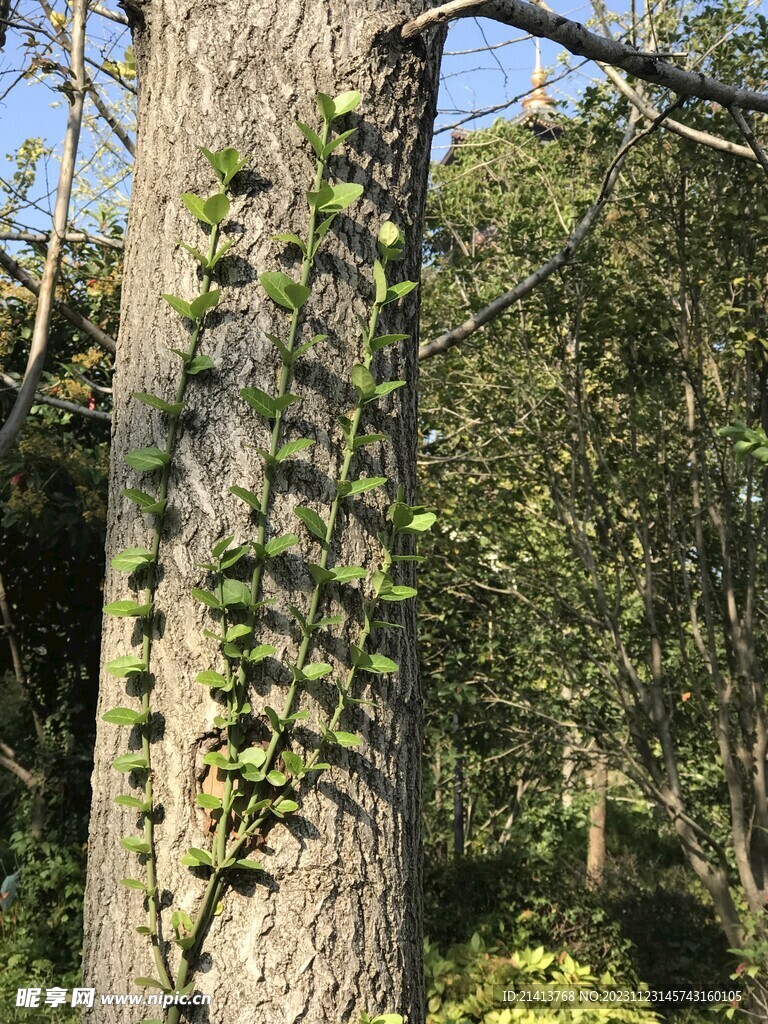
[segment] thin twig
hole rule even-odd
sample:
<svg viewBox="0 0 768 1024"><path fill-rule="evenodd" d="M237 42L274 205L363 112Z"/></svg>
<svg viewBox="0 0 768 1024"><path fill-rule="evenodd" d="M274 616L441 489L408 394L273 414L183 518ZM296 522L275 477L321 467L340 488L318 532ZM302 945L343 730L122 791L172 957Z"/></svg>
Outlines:
<svg viewBox="0 0 768 1024"><path fill-rule="evenodd" d="M739 128L742 134L756 158L764 170L768 173L768 158L756 138L751 126L742 112L737 106L731 106L728 108L731 116Z"/></svg>
<svg viewBox="0 0 768 1024"><path fill-rule="evenodd" d="M66 230L85 100L86 80L84 61L86 10L86 0L73 0L72 9L71 58L71 100L65 138L63 147L51 235L40 285L35 322L24 380L13 408L5 424L0 430L0 456L4 455L14 443L32 406L46 355L52 309L60 265L63 240Z"/></svg>
<svg viewBox="0 0 768 1024"><path fill-rule="evenodd" d="M45 404L72 413L107 423L111 422L111 413L89 408L69 401L48 396L37 391L34 395L34 402ZM0 379L5 385L19 392L21 386L9 375L0 370Z"/></svg>

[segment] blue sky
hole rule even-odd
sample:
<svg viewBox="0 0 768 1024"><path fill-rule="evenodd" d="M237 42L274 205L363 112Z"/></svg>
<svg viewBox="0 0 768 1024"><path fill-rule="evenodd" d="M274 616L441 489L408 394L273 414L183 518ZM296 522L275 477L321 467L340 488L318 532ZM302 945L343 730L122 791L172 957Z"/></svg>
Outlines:
<svg viewBox="0 0 768 1024"><path fill-rule="evenodd" d="M449 144L450 132L441 130L464 119L470 111L508 102L506 109L467 123L467 127L477 128L499 116L513 116L520 111L519 99L530 89L530 77L535 63L535 43L507 26L483 19L467 19L453 23L447 41L433 153L438 160ZM0 175L10 174L14 168L4 160L4 155L12 152L30 135L40 135L52 144L59 143L64 131L66 115L65 100L43 83L21 81L0 104ZM565 101L582 90L597 73L594 65L571 58L572 73L558 80L565 70L561 48L547 40L541 40L541 50L543 66L553 69L549 92L557 100ZM89 25L92 56L99 59L105 56L120 59L129 40L127 33L119 34L119 26L91 14ZM15 79L17 70L23 63L19 32L10 31L6 50L0 57L0 94ZM591 3L577 0L550 0L556 12L577 20L584 20L591 15ZM29 223L44 223L44 214L30 211ZM617 0L610 7L620 10L627 8L628 0ZM489 52L472 52L488 46L494 47ZM50 166L50 173L55 184L55 166ZM758 6L768 7L768 0L763 0ZM116 0L104 0L113 6Z"/></svg>

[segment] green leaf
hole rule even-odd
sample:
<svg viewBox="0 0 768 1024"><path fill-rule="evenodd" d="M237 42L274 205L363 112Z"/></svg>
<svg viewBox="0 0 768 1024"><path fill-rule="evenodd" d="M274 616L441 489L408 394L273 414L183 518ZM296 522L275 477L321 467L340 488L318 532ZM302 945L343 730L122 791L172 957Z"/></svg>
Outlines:
<svg viewBox="0 0 768 1024"><path fill-rule="evenodd" d="M308 341L299 346L295 351L293 355L294 360L302 356L317 344L322 341L328 338L328 335L320 333L315 335Z"/></svg>
<svg viewBox="0 0 768 1024"><path fill-rule="evenodd" d="M282 754L282 759L288 771L294 775L298 774L302 769L304 765L300 757L291 751L285 750Z"/></svg>
<svg viewBox="0 0 768 1024"><path fill-rule="evenodd" d="M221 798L205 793L197 794L196 802L201 808L208 809L222 809L222 802Z"/></svg>
<svg viewBox="0 0 768 1024"><path fill-rule="evenodd" d="M234 147L227 147L219 152L217 155L221 169L224 173L224 178L223 185L228 185L233 178L242 168L248 164L250 160L250 156L242 156Z"/></svg>
<svg viewBox="0 0 768 1024"><path fill-rule="evenodd" d="M354 110L358 107L362 99L360 92L356 91L347 91L336 96L332 102L334 111L333 117L336 118Z"/></svg>
<svg viewBox="0 0 768 1024"><path fill-rule="evenodd" d="M281 787L287 784L287 778L280 770L272 769L267 775L267 780L273 787Z"/></svg>
<svg viewBox="0 0 768 1024"><path fill-rule="evenodd" d="M297 810L299 805L296 801L288 799L283 799L273 805L273 809L280 814L284 814L293 812Z"/></svg>
<svg viewBox="0 0 768 1024"><path fill-rule="evenodd" d="M220 298L220 290L212 290L203 293L196 297L190 304L190 308L193 318L197 320L201 319L207 311L217 306Z"/></svg>
<svg viewBox="0 0 768 1024"><path fill-rule="evenodd" d="M321 662L308 665L303 669L303 677L310 681L327 676L332 673L333 669L330 664Z"/></svg>
<svg viewBox="0 0 768 1024"><path fill-rule="evenodd" d="M148 447L146 448L134 450L125 454L124 459L127 464L132 468L139 471L151 471L161 467L169 462L170 458L168 454L155 447Z"/></svg>
<svg viewBox="0 0 768 1024"><path fill-rule="evenodd" d="M185 403L183 402L172 404L157 396L143 392L132 392L132 397L146 405L157 409L171 416L176 416L183 410Z"/></svg>
<svg viewBox="0 0 768 1024"><path fill-rule="evenodd" d="M291 393L287 393L274 399L276 410L281 412L286 408L299 400L297 396Z"/></svg>
<svg viewBox="0 0 768 1024"><path fill-rule="evenodd" d="M284 308L295 311L303 306L310 294L310 288L297 283L285 274L281 272L268 272L259 275L259 280L267 295Z"/></svg>
<svg viewBox="0 0 768 1024"><path fill-rule="evenodd" d="M149 844L134 836L123 838L121 838L120 842L122 846L130 852L137 854L149 854L150 850Z"/></svg>
<svg viewBox="0 0 768 1024"><path fill-rule="evenodd" d="M219 689L226 692L232 689L232 680L228 680L219 672L212 670L206 670L199 673L196 677L195 681L202 685Z"/></svg>
<svg viewBox="0 0 768 1024"><path fill-rule="evenodd" d="M251 387L241 389L240 394L249 406L261 415L268 419L274 418L276 411L275 399L258 388Z"/></svg>
<svg viewBox="0 0 768 1024"><path fill-rule="evenodd" d="M252 508L258 511L261 505L261 499L254 493L244 488L237 486L230 486L228 491L238 497Z"/></svg>
<svg viewBox="0 0 768 1024"><path fill-rule="evenodd" d="M132 655L123 655L113 660L106 665L106 671L111 675L117 678L127 678L132 674L140 673L146 670L146 664L142 659Z"/></svg>
<svg viewBox="0 0 768 1024"><path fill-rule="evenodd" d="M135 984L140 987L152 987L157 988L163 991L167 991L167 987L161 982L152 978L142 977L133 978Z"/></svg>
<svg viewBox="0 0 768 1024"><path fill-rule="evenodd" d="M395 284L388 288L383 305L396 301L404 297L418 287L418 282L409 281L406 281Z"/></svg>
<svg viewBox="0 0 768 1024"><path fill-rule="evenodd" d="M214 365L212 359L207 355L198 355L189 360L186 365L186 373L191 376L196 375L205 370L211 369Z"/></svg>
<svg viewBox="0 0 768 1024"><path fill-rule="evenodd" d="M437 517L435 513L429 512L416 514L409 525L403 528L402 532L411 533L420 533L428 531L436 521Z"/></svg>
<svg viewBox="0 0 768 1024"><path fill-rule="evenodd" d="M327 526L315 511L306 507L300 506L294 509L294 514L301 520L312 535L323 542L326 540L327 530Z"/></svg>
<svg viewBox="0 0 768 1024"><path fill-rule="evenodd" d="M129 548L115 555L111 560L112 567L120 571L130 573L139 567L148 563L153 560L152 552L147 549L141 548Z"/></svg>
<svg viewBox="0 0 768 1024"><path fill-rule="evenodd" d="M346 582L350 580L363 578L368 574L364 568L357 566L341 566L330 570L332 580L336 582Z"/></svg>
<svg viewBox="0 0 768 1024"><path fill-rule="evenodd" d="M204 201L196 195L192 193L183 193L181 197L184 204L188 211L198 220L211 225L211 221L207 217L204 209L205 205Z"/></svg>
<svg viewBox="0 0 768 1024"><path fill-rule="evenodd" d="M384 268L380 260L375 260L373 267L373 276L375 287L375 302L380 305L385 303L387 292L387 282Z"/></svg>
<svg viewBox="0 0 768 1024"><path fill-rule="evenodd" d="M215 543L211 550L211 553L214 559L219 559L229 547L235 535L228 535Z"/></svg>
<svg viewBox="0 0 768 1024"><path fill-rule="evenodd" d="M278 733L282 733L282 724L279 716L275 710L269 706L265 706L264 711L269 720L273 730Z"/></svg>
<svg viewBox="0 0 768 1024"><path fill-rule="evenodd" d="M327 195L325 191L318 197L317 210L324 212L338 213L346 209L362 195L364 186L351 183L343 183L335 186L328 186Z"/></svg>
<svg viewBox="0 0 768 1024"><path fill-rule="evenodd" d="M186 866L212 866L212 860L211 856L207 851L194 847L190 847L181 859L181 863Z"/></svg>
<svg viewBox="0 0 768 1024"><path fill-rule="evenodd" d="M359 396L364 401L373 397L376 389L376 383L369 369L364 364L357 364L353 365L351 373L351 381Z"/></svg>
<svg viewBox="0 0 768 1024"><path fill-rule="evenodd" d="M255 647L248 652L248 660L252 663L257 663L276 653L276 649L273 645L263 644Z"/></svg>
<svg viewBox="0 0 768 1024"><path fill-rule="evenodd" d="M374 674L387 674L399 671L399 666L391 659L379 654L373 654L369 655L363 653L357 663L357 667L364 671Z"/></svg>
<svg viewBox="0 0 768 1024"><path fill-rule="evenodd" d="M376 386L374 394L374 397L383 397L400 388L406 385L406 381L391 381L382 383Z"/></svg>
<svg viewBox="0 0 768 1024"><path fill-rule="evenodd" d="M122 773L127 773L133 771L147 770L147 759L140 753L131 752L119 756L112 761L112 766L115 771Z"/></svg>
<svg viewBox="0 0 768 1024"><path fill-rule="evenodd" d="M135 600L127 599L110 603L103 608L104 613L120 617L141 617L149 614L152 608L152 602L140 605Z"/></svg>
<svg viewBox="0 0 768 1024"><path fill-rule="evenodd" d="M102 715L102 720L110 724L121 726L134 726L142 716L138 711L128 708L118 707L108 711Z"/></svg>
<svg viewBox="0 0 768 1024"><path fill-rule="evenodd" d="M411 336L407 334L391 334L387 335L383 335L372 339L370 343L370 348L374 352L388 345L398 343L401 341L406 340Z"/></svg>
<svg viewBox="0 0 768 1024"><path fill-rule="evenodd" d="M321 585L330 581L334 578L332 572L317 564L309 563L308 566L310 573L317 585Z"/></svg>
<svg viewBox="0 0 768 1024"><path fill-rule="evenodd" d="M266 751L260 747L250 747L240 753L239 757L239 761L243 764L251 765L259 769L264 763L266 759Z"/></svg>
<svg viewBox="0 0 768 1024"><path fill-rule="evenodd" d="M204 755L203 759L203 763L207 765L227 770L232 767L230 763L222 753L218 751L211 751Z"/></svg>
<svg viewBox="0 0 768 1024"><path fill-rule="evenodd" d="M267 558L274 557L298 543L298 537L294 534L288 534L274 538L267 543L265 547L265 554Z"/></svg>
<svg viewBox="0 0 768 1024"><path fill-rule="evenodd" d="M396 602L408 599L417 596L417 590L407 586L393 586L388 589L382 591L379 595L380 600Z"/></svg>
<svg viewBox="0 0 768 1024"><path fill-rule="evenodd" d="M252 634L252 628L244 624L237 624L227 629L225 639L230 642L248 635Z"/></svg>
<svg viewBox="0 0 768 1024"><path fill-rule="evenodd" d="M381 441L385 441L389 439L388 434L375 433L371 434L362 435L354 439L353 446L353 451L357 451L363 446Z"/></svg>
<svg viewBox="0 0 768 1024"><path fill-rule="evenodd" d="M362 741L360 736L348 732L338 731L332 734L331 734L338 745L344 748L351 748L359 745Z"/></svg>
<svg viewBox="0 0 768 1024"><path fill-rule="evenodd" d="M246 606L250 605L251 599L251 591L250 586L241 581L232 579L225 579L222 584L222 603L224 607L236 606L237 605Z"/></svg>
<svg viewBox="0 0 768 1024"><path fill-rule="evenodd" d="M295 245L299 248L302 254L306 255L306 244L300 237L293 233L287 232L272 235L273 240L280 241Z"/></svg>
<svg viewBox="0 0 768 1024"><path fill-rule="evenodd" d="M347 481L343 486L343 496L348 497L357 495L378 488L387 483L387 477L365 477L352 481Z"/></svg>
<svg viewBox="0 0 768 1024"><path fill-rule="evenodd" d="M261 871L263 868L260 862L242 858L234 861L230 866L234 869L250 870Z"/></svg>
<svg viewBox="0 0 768 1024"><path fill-rule="evenodd" d="M203 211L206 221L214 226L222 222L230 211L230 202L227 196L222 193L217 193L210 197L203 205Z"/></svg>
<svg viewBox="0 0 768 1024"><path fill-rule="evenodd" d="M128 889L146 891L146 884L140 880L128 878L124 878L119 880L120 885Z"/></svg>
<svg viewBox="0 0 768 1024"><path fill-rule="evenodd" d="M314 440L307 438L301 438L288 443L282 446L276 454L275 459L276 463L280 463L295 453L311 447L315 444Z"/></svg>
<svg viewBox="0 0 768 1024"><path fill-rule="evenodd" d="M193 255L198 262L205 268L209 268L209 262L207 256L194 247L182 241L178 241L177 244Z"/></svg>
<svg viewBox="0 0 768 1024"><path fill-rule="evenodd" d="M229 240L222 245L216 252L208 264L209 269L213 269L232 247L234 243L234 240Z"/></svg>
<svg viewBox="0 0 768 1024"><path fill-rule="evenodd" d="M160 501L143 491L131 488L121 490L123 495L141 506L143 512L148 513L160 513L165 506L166 502L165 500Z"/></svg>
<svg viewBox="0 0 768 1024"><path fill-rule="evenodd" d="M221 609L222 605L219 599L216 595L209 591L204 590L200 588L192 588L191 592L193 596L207 606L216 609Z"/></svg>
<svg viewBox="0 0 768 1024"><path fill-rule="evenodd" d="M325 160L357 130L353 128L346 131L340 134L326 144L322 151L322 156Z"/></svg>
<svg viewBox="0 0 768 1024"><path fill-rule="evenodd" d="M121 795L114 798L113 802L118 805L132 808L140 810L144 808L144 801L136 797L128 795Z"/></svg>
<svg viewBox="0 0 768 1024"><path fill-rule="evenodd" d="M221 569L226 569L237 563L249 550L249 545L245 543L227 551L226 555L221 559L220 566Z"/></svg>
<svg viewBox="0 0 768 1024"><path fill-rule="evenodd" d="M310 126L299 120L297 120L296 124L298 128L310 144L317 157L321 158L323 154L323 144L320 138Z"/></svg>
<svg viewBox="0 0 768 1024"><path fill-rule="evenodd" d="M315 97L318 108L321 115L326 122L332 121L335 115L335 106L334 101L331 97L324 93L318 92Z"/></svg>

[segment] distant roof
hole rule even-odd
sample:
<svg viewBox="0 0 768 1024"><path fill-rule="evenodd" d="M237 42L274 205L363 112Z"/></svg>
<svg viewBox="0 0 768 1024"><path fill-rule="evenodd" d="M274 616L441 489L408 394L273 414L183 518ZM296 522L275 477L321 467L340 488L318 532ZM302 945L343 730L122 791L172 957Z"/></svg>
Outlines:
<svg viewBox="0 0 768 1024"><path fill-rule="evenodd" d="M558 118L555 109L555 102L546 91L547 75L541 66L539 43L536 39L536 65L531 78L533 89L521 102L522 112L510 119L509 124L517 124L529 129L534 135L544 142L552 141L559 137L564 128L562 121ZM471 131L458 128L451 133L451 143L440 164L446 166L451 164L455 158L457 148L475 133Z"/></svg>

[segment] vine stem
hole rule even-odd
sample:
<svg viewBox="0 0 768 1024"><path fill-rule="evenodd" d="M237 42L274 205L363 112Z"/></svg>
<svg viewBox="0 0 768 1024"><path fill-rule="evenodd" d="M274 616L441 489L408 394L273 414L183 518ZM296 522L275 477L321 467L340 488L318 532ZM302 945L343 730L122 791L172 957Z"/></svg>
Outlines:
<svg viewBox="0 0 768 1024"><path fill-rule="evenodd" d="M157 888L157 868L154 844L154 798L150 735L151 727L151 659L154 622L154 598L156 587L156 570L164 525L172 455L178 430L180 412L171 416L165 447L166 460L162 467L158 497L161 507L155 516L150 558L143 593L143 603L150 605L150 610L141 620L143 637L142 648L143 669L142 674L142 753L147 765L144 792L144 841L149 847L145 864L147 892L149 936L156 968L164 985L170 989L172 985L160 945L159 926L160 909ZM196 353L203 322L202 318L195 322L177 388L175 402L179 404L183 402L188 379L187 366ZM220 231L218 223L212 227L207 256L208 265L213 259L217 250ZM202 279L201 294L209 293L213 272L207 266ZM220 193L226 189L221 185Z"/></svg>
<svg viewBox="0 0 768 1024"><path fill-rule="evenodd" d="M337 492L331 505L325 539L322 543L322 552L319 564L322 569L326 569L331 548L331 543L336 521L343 497L340 493L341 486L348 481L349 472L354 452L354 440L358 434L364 403L359 395L353 416L344 458L337 485ZM287 695L281 719L285 719L290 716L298 688L298 683L311 647L312 637L312 627L315 621L326 585L318 581L314 587L306 620L307 625L298 654L296 665L296 671ZM365 341L363 364L366 369L370 368L373 356L370 343L375 334L382 303L374 302ZM282 733L274 730L267 749L263 770L264 774L269 771Z"/></svg>
<svg viewBox="0 0 768 1024"><path fill-rule="evenodd" d="M175 991L179 991L185 986L191 965L210 926L224 880L221 867L227 858L226 848L230 824L230 815L233 792L232 773L227 771L222 798L222 812L219 818L214 836L214 870L209 881L200 911L194 923L192 934L195 940L189 949L183 951L176 978ZM256 544L262 549L265 543L272 487L272 466L268 463L265 468L258 518ZM318 208L313 205L310 210L306 248L303 258L299 282L305 288L308 284L314 263ZM239 708L247 680L243 664L251 650L246 647L238 669L236 682L227 697L228 715L230 721ZM253 571L251 582L251 603L245 623L252 630L255 623L255 606L258 601L262 582L264 559L260 557ZM282 431L283 409L278 409L275 416L270 438L269 455L274 458L279 450ZM227 730L227 756L230 761L237 758L240 744L240 727L230 725ZM284 397L288 390L292 374L292 361L283 358L278 389L278 398ZM293 353L299 329L300 309L296 307L292 312L286 348L289 354ZM328 158L321 155L317 157L314 184L314 192L320 191ZM180 1006L172 1005L169 1010L166 1024L179 1024L181 1013ZM321 154L329 140L331 121L324 121Z"/></svg>

